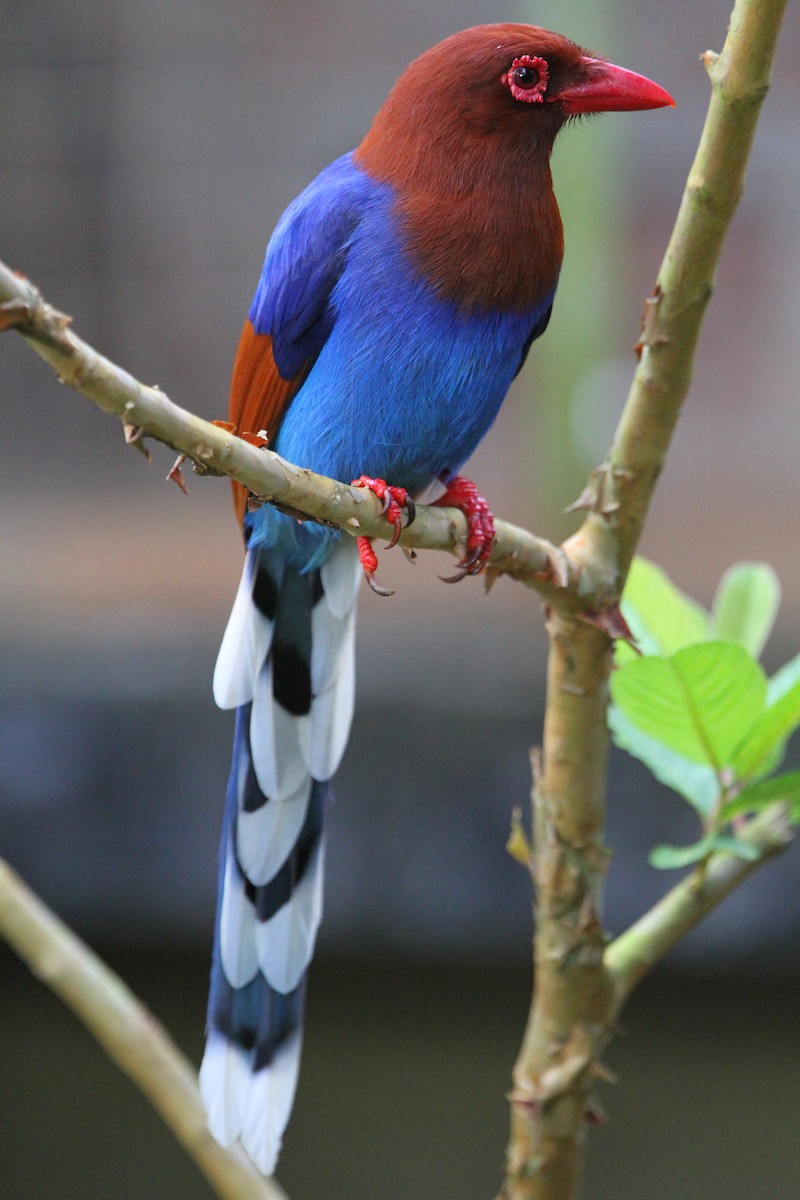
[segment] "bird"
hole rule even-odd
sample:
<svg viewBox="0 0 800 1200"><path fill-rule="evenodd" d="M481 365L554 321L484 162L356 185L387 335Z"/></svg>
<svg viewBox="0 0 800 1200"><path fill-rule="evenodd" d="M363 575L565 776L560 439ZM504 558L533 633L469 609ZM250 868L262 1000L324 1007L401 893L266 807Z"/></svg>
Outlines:
<svg viewBox="0 0 800 1200"><path fill-rule="evenodd" d="M555 138L565 123L583 114L674 106L671 96L655 83L538 26L497 22L460 31L420 55L400 76L358 147L329 164L288 207L274 229L235 358L230 389L230 425L277 451L286 460L343 482L357 481L379 495L394 526L413 518L413 499L438 482L467 515L471 538L457 577L483 569L494 536L491 513L474 485L457 473L490 427L532 344L548 327L563 254L563 231L549 165ZM244 569L214 671L216 704L235 711L234 741L223 823L210 991L200 1085L211 1131L223 1146L239 1141L262 1174L274 1173L298 1078L306 977L321 916L326 811L353 714L355 603L363 574L374 584L376 558L369 541L261 504L234 482L234 500L246 544Z"/></svg>

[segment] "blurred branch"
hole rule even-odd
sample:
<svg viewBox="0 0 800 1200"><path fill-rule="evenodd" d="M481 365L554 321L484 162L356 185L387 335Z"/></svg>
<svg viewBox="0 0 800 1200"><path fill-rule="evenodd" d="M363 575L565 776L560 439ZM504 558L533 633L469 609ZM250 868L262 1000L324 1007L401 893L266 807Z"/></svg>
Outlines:
<svg viewBox="0 0 800 1200"><path fill-rule="evenodd" d="M150 1013L111 970L25 885L9 866L0 859L0 934L27 964L35 976L59 996L88 1029L120 1069L141 1089L222 1200L286 1200L286 1195L274 1180L263 1178L238 1147L224 1149L212 1138L197 1087L196 1072Z"/></svg>
<svg viewBox="0 0 800 1200"><path fill-rule="evenodd" d="M695 870L685 877L653 907L608 946L605 952L605 964L615 983L615 1011L620 1009L637 984L678 941L721 903L724 898L760 867L789 845L794 836L785 805L776 805L749 821L737 836L760 851L756 860L746 860L727 853L714 853L702 870Z"/></svg>
<svg viewBox="0 0 800 1200"><path fill-rule="evenodd" d="M722 53L707 51L701 56L713 86L708 113L652 296L645 303L637 369L607 460L595 478L590 499L592 510L582 529L565 545L590 567L599 555L614 567L612 592L619 594L636 548L655 486L663 468L674 428L690 385L696 349L705 312L713 292L715 272L729 227L743 190L747 164L762 104L769 90L773 56L787 0L736 0Z"/></svg>
<svg viewBox="0 0 800 1200"><path fill-rule="evenodd" d="M604 841L608 678L612 663L610 636L575 620L555 599L549 623L550 654L542 763L535 764L533 873L536 889L535 987L528 1025L514 1072L510 1140L502 1200L572 1200L579 1186L585 1123L598 1117L592 1098L593 1081L606 1073L600 1059L622 1002L644 972L753 868L722 857L713 861L702 887L690 876L605 953L600 903L608 856ZM693 358L723 241L741 191L760 106L769 87L772 57L787 0L736 0L723 53L703 55L713 85L709 112L653 296L646 302L638 368L606 463L595 472L581 501L589 513L582 527L563 547L577 578L592 582L588 609L614 612L690 381ZM764 848L764 859L784 844L779 829Z"/></svg>
<svg viewBox="0 0 800 1200"><path fill-rule="evenodd" d="M291 464L273 452L250 445L235 434L201 418L173 403L159 388L144 385L77 336L70 328L71 318L53 308L25 277L0 262L0 330L16 329L57 373L60 379L124 422L126 441L140 448L144 437L159 440L193 461L199 473L230 475L262 500L275 502L320 521L340 527L350 534L391 539L395 530L383 518L381 504L370 491L351 487ZM555 546L517 527L497 519L495 541L489 566L489 576L505 573L549 595L559 592L567 579L568 565ZM418 506L413 525L403 531L400 541L404 546L462 553L467 531L465 516L458 509Z"/></svg>

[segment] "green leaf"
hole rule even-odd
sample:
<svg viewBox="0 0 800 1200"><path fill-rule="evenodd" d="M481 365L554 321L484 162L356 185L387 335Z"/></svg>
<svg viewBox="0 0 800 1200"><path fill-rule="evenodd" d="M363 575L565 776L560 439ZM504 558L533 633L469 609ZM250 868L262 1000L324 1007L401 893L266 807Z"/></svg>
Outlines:
<svg viewBox="0 0 800 1200"><path fill-rule="evenodd" d="M743 790L738 795L723 806L720 816L724 822L740 814L757 811L774 803L787 802L793 805L800 803L800 771L791 771L751 785Z"/></svg>
<svg viewBox="0 0 800 1200"><path fill-rule="evenodd" d="M660 567L646 559L638 557L633 561L622 599L622 611L644 655L670 654L684 646L707 640L711 634L709 614L702 607L679 590Z"/></svg>
<svg viewBox="0 0 800 1200"><path fill-rule="evenodd" d="M614 702L638 729L688 760L708 765L718 771L729 763L737 746L742 742L743 729L749 731L764 709L767 687L764 672L739 645L722 642L706 642L686 647L669 658L647 657L630 662L611 675L611 692Z"/></svg>
<svg viewBox="0 0 800 1200"><path fill-rule="evenodd" d="M677 869L705 859L713 853L727 853L749 861L754 861L760 857L760 850L750 843L727 835L710 834L693 844L685 847L661 845L654 848L649 855L649 864L658 869Z"/></svg>
<svg viewBox="0 0 800 1200"><path fill-rule="evenodd" d="M757 720L741 739L732 762L733 769L738 778L747 779L759 773L765 760L775 753L800 724L800 677L758 716Z"/></svg>
<svg viewBox="0 0 800 1200"><path fill-rule="evenodd" d="M782 764L787 748L786 741L781 741L775 745L759 760L757 765L748 775L750 782L754 783L774 774Z"/></svg>
<svg viewBox="0 0 800 1200"><path fill-rule="evenodd" d="M654 847L649 854L648 861L654 868L664 870L680 868L702 860L712 852L710 835L691 845L684 847L661 845Z"/></svg>
<svg viewBox="0 0 800 1200"><path fill-rule="evenodd" d="M767 703L771 706L785 695L800 679L800 654L798 654L775 673L768 683Z"/></svg>
<svg viewBox="0 0 800 1200"><path fill-rule="evenodd" d="M758 659L773 628L780 602L781 590L779 579L771 566L757 562L743 562L734 565L722 575L712 606L712 618L716 635L719 639L735 642L744 647L753 658Z"/></svg>
<svg viewBox="0 0 800 1200"><path fill-rule="evenodd" d="M775 673L773 677L768 681L767 704L768 709L777 703L800 679L800 653ZM752 770L748 772L749 778L755 781L768 775L772 775L779 767L786 753L786 739L782 739L765 752Z"/></svg>
<svg viewBox="0 0 800 1200"><path fill-rule="evenodd" d="M609 711L609 724L615 743L645 764L658 780L681 795L705 818L709 818L714 811L720 790L719 782L713 769L706 765L692 762L668 749L663 743L649 736L636 727L618 707L612 705Z"/></svg>

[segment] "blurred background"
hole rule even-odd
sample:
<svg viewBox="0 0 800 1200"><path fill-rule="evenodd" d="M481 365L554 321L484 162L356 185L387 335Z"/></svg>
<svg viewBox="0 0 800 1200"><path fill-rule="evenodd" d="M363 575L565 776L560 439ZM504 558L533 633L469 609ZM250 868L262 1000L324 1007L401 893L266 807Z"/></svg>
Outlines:
<svg viewBox="0 0 800 1200"><path fill-rule="evenodd" d="M502 3L261 0L0 1L0 258L29 275L95 347L202 416L224 417L230 364L271 230L285 205L328 161L356 144L405 63L453 30L489 20L535 20L657 80L676 96L677 109L584 122L563 135L554 166L568 249L553 321L469 470L499 514L557 541L577 524L561 515L604 452L629 383L642 303L651 288L704 117L709 87L698 55L724 40L729 0ZM507 1122L505 1093L528 1007L531 917L528 877L503 851L512 807L528 803L528 748L540 739L545 641L536 595L502 580L487 599L475 580L447 589L435 577L450 561L423 555L413 571L399 554L381 556L381 581L398 590L391 601L364 594L359 615L359 707L329 826L327 913L311 981L303 1075L279 1174L292 1195L366 1200L493 1195L499 1181ZM210 675L242 563L226 481L189 479L189 498L163 480L173 456L155 446L153 467L124 447L119 424L64 388L21 340L9 334L0 345L2 610L0 637L0 853L125 976L199 1063L214 899L216 847L233 721L211 702ZM753 1198L797 1195L800 1166L796 1129L800 858L796 849L761 873L686 942L636 996L608 1060L623 1082L603 1095L612 1122L591 1137L586 1196ZM688 401L641 549L706 604L722 571L735 559L767 559L780 571L785 601L766 659L771 670L799 649L800 601L796 347L800 313L800 209L798 9L790 10L739 213L725 251ZM0 1193L5 1197L199 1197L210 1193L140 1098L60 1006L0 947ZM620 752L613 754L610 787L607 927L618 932L674 881L645 863L653 842L694 840L692 815Z"/></svg>

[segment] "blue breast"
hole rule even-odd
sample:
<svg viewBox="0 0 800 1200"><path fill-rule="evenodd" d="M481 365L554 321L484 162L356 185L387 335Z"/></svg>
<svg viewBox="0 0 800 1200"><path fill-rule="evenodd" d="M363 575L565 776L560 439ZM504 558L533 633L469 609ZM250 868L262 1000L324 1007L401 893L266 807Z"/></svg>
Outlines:
<svg viewBox="0 0 800 1200"><path fill-rule="evenodd" d="M414 270L405 253L393 215L390 189L377 189L350 240L346 265L332 293L333 326L310 374L283 421L275 449L290 460L346 482L361 473L382 477L415 493L442 474L455 473L474 450L491 425L521 361L530 332L552 299L532 313L460 313L453 304L441 300Z"/></svg>

